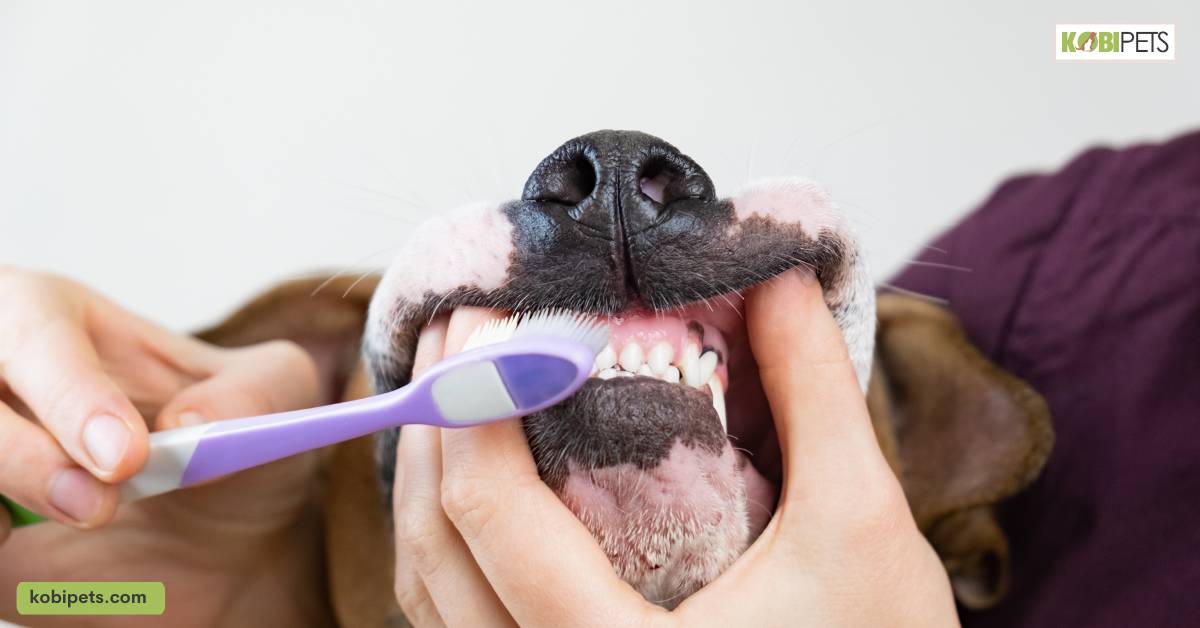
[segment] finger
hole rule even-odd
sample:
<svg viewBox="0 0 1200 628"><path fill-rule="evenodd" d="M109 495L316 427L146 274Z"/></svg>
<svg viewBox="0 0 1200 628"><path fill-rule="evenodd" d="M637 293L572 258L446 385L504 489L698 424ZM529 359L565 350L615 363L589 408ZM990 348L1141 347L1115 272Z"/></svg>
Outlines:
<svg viewBox="0 0 1200 628"><path fill-rule="evenodd" d="M492 626L515 625L479 568L462 538L443 512L441 504L441 446L438 428L412 424L402 429L397 464L404 466L403 483L394 503L397 550L397 569L415 571L439 616L448 626Z"/></svg>
<svg viewBox="0 0 1200 628"><path fill-rule="evenodd" d="M394 453L396 457L392 504L396 552L394 585L396 598L409 622L416 626L438 626L445 625L409 554L399 539L404 519L400 506L405 503L404 488L406 481L406 466L399 445ZM436 318L420 332L412 372L413 378L441 359L448 316L444 315Z"/></svg>
<svg viewBox="0 0 1200 628"><path fill-rule="evenodd" d="M847 483L873 482L881 467L887 467L871 426L864 399L840 329L827 308L819 285L808 271L794 270L775 278L751 291L746 297L746 319L751 346L774 419L784 459L785 477L784 497L814 490L846 491Z"/></svg>
<svg viewBox="0 0 1200 628"><path fill-rule="evenodd" d="M296 344L286 341L274 341L228 351L212 376L182 390L165 405L156 422L159 429L196 425L215 420L242 417L312 407L319 404L319 378L316 366L309 354Z"/></svg>
<svg viewBox="0 0 1200 628"><path fill-rule="evenodd" d="M160 429L197 425L225 419L254 416L315 406L320 402L319 383L316 367L309 355L299 346L287 341L274 341L226 352L213 375L182 390L165 405L156 422ZM310 452L244 471L239 474L241 490L231 496L230 487L212 484L195 487L179 498L188 500L188 507L195 518L214 517L230 518L230 500L238 505L233 510L238 520L271 526L282 517L291 517L311 497L306 488L319 459ZM160 507L161 502L150 501L145 507Z"/></svg>
<svg viewBox="0 0 1200 628"><path fill-rule="evenodd" d="M11 520L7 508L0 508L0 546L2 546L9 536L11 531Z"/></svg>
<svg viewBox="0 0 1200 628"><path fill-rule="evenodd" d="M539 477L519 420L509 420L471 428L442 431L442 506L505 607L519 625L625 625L641 613L660 612L620 579L590 533ZM452 315L447 334L447 354L460 348L475 326L499 314L463 307Z"/></svg>
<svg viewBox="0 0 1200 628"><path fill-rule="evenodd" d="M449 315L444 314L435 318L421 330L418 340L412 372L414 378L419 375L430 366L444 358L444 347L449 319Z"/></svg>
<svg viewBox="0 0 1200 628"><path fill-rule="evenodd" d="M400 569L398 564L394 585L394 593L398 604L406 620L412 625L419 628L444 626L448 625L441 618L433 601L416 571L412 569Z"/></svg>
<svg viewBox="0 0 1200 628"><path fill-rule="evenodd" d="M116 508L118 489L100 481L74 463L51 436L38 425L18 415L4 404L0 403L0 471L0 493L29 509L57 521L82 528L92 528L103 524L111 519Z"/></svg>
<svg viewBox="0 0 1200 628"><path fill-rule="evenodd" d="M505 317L504 313L496 310L474 307L463 307L455 310L449 318L445 341L444 354L448 356L459 353L469 337L474 330L485 323Z"/></svg>
<svg viewBox="0 0 1200 628"><path fill-rule="evenodd" d="M73 460L106 482L120 482L136 472L144 463L148 449L147 425L127 397L104 372L89 337L76 322L65 318L59 318L31 327L19 351L8 354L0 367L0 374L12 391L27 405Z"/></svg>

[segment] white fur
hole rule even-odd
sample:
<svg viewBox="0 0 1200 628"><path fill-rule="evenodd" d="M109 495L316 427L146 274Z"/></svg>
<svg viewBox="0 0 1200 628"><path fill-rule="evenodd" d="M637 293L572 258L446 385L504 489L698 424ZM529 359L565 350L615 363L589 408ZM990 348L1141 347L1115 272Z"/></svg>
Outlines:
<svg viewBox="0 0 1200 628"><path fill-rule="evenodd" d="M509 262L514 249L511 224L499 203L480 202L464 206L426 220L412 232L385 273L371 303L364 341L367 347L380 351L379 355L387 355L391 336L392 326L402 312L419 306L426 297L440 295L459 289L473 288L485 292L501 288L507 279Z"/></svg>
<svg viewBox="0 0 1200 628"><path fill-rule="evenodd" d="M862 390L866 392L871 371L876 323L874 286L863 255L859 249L857 238L841 210L822 186L801 176L758 180L743 186L732 200L739 222L756 216L770 219L782 224L799 224L803 232L814 240L831 236L837 239L844 248L843 264L839 275L843 280L825 294L826 302L841 329Z"/></svg>
<svg viewBox="0 0 1200 628"><path fill-rule="evenodd" d="M737 190L733 197L734 208L739 222L755 216L773 219L781 223L800 225L802 230L811 238L816 239L821 233L830 231L841 232L844 223L842 216L825 188L818 183L802 177L764 178L750 183Z"/></svg>

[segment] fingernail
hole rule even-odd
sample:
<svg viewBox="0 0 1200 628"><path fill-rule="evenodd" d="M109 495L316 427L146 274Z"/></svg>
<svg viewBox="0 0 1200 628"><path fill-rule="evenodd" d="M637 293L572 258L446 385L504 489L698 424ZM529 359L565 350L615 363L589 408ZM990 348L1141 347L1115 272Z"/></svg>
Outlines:
<svg viewBox="0 0 1200 628"><path fill-rule="evenodd" d="M202 414L195 412L186 412L179 414L177 420L180 427L189 427L203 424L206 422L205 418Z"/></svg>
<svg viewBox="0 0 1200 628"><path fill-rule="evenodd" d="M52 505L80 523L90 522L98 513L103 501L103 489L99 482L85 470L72 468L60 471L51 480L49 491L49 500Z"/></svg>
<svg viewBox="0 0 1200 628"><path fill-rule="evenodd" d="M82 434L85 447L95 463L101 470L110 472L114 470L124 455L129 443L130 433L125 423L115 417L107 415L101 415L89 419Z"/></svg>

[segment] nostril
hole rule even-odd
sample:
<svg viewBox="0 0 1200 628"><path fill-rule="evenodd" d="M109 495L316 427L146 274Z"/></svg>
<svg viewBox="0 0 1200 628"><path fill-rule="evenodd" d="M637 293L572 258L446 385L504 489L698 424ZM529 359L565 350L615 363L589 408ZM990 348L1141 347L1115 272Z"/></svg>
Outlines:
<svg viewBox="0 0 1200 628"><path fill-rule="evenodd" d="M592 194L597 184L597 174L594 166L584 153L576 152L543 163L528 181L524 195L526 199L568 205L577 205Z"/></svg>
<svg viewBox="0 0 1200 628"><path fill-rule="evenodd" d="M653 157L644 164L639 175L640 192L654 202L665 207L676 201L688 198L699 198L703 196L703 184L698 186L696 181L691 181L692 177L687 176L677 165L661 157Z"/></svg>
<svg viewBox="0 0 1200 628"><path fill-rule="evenodd" d="M663 204L664 194L665 190L671 179L671 178L665 171L657 174L651 177L643 176L640 179L640 188L642 193L658 204Z"/></svg>

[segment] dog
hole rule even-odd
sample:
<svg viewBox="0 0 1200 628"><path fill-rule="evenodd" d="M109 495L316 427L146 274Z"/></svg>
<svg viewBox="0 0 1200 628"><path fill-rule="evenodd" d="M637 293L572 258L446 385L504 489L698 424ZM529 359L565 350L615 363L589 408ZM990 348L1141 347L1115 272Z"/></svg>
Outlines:
<svg viewBox="0 0 1200 628"><path fill-rule="evenodd" d="M847 344L882 449L901 482L918 526L940 555L960 605L974 609L992 606L1007 591L1008 543L993 514L993 504L1019 491L1037 476L1054 441L1048 410L1036 391L979 355L949 312L921 299L876 293L847 221L824 189L811 181L789 178L754 182L722 199L700 165L661 139L634 131L598 131L567 141L536 166L517 201L475 204L430 219L415 230L385 273L360 280L326 276L291 282L261 296L200 337L227 347L280 338L296 341L313 355L321 369L324 395L330 402L398 388L410 379L418 332L433 317L465 305L516 311L562 308L607 319L614 338L581 391L563 403L522 419L541 477L591 531L621 577L650 601L671 608L719 575L754 541L773 513L782 475L779 447L741 317L741 293L791 268L805 267L815 275ZM323 483L331 598L340 622L350 625L386 625L404 622L392 595L390 545L390 499L398 429L371 440L361 439L324 451Z"/></svg>

